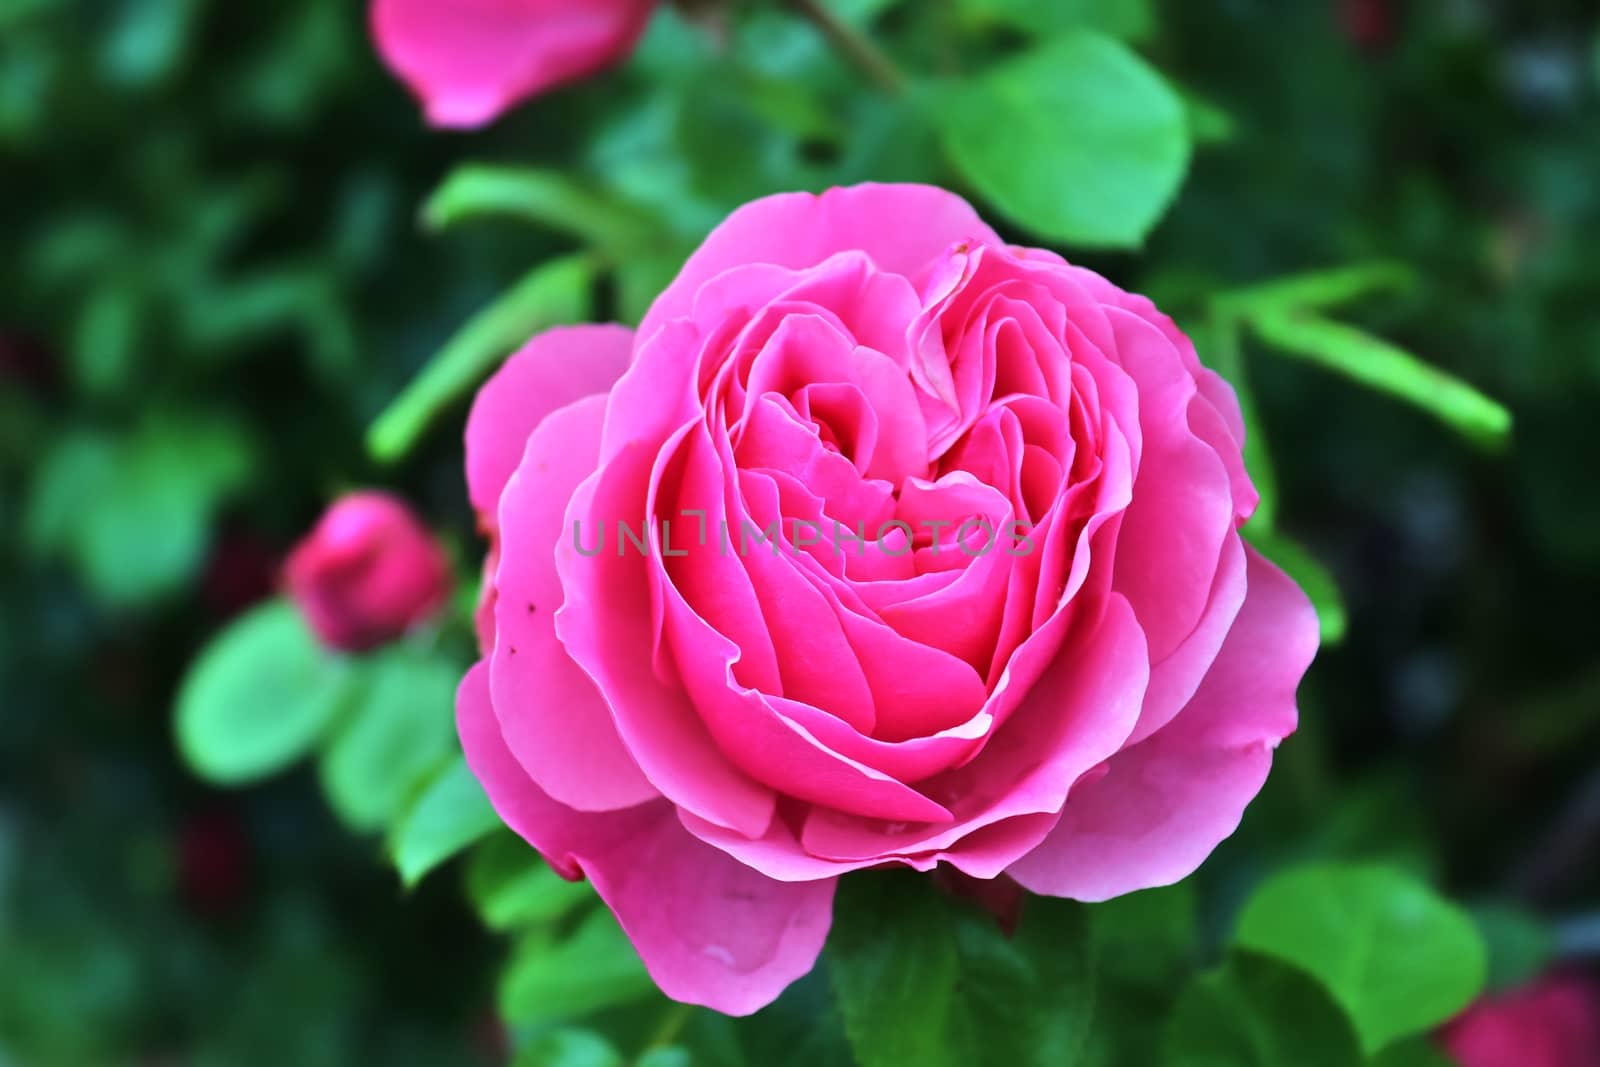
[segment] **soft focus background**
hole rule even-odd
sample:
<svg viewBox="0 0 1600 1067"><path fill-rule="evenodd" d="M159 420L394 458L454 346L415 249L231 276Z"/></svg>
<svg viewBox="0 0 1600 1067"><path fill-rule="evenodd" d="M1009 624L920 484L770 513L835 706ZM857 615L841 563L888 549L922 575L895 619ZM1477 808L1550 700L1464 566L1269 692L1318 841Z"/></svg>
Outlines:
<svg viewBox="0 0 1600 1067"><path fill-rule="evenodd" d="M398 489L437 527L469 576L478 556L460 474L460 404L400 463L378 465L363 443L370 422L463 321L543 258L572 247L550 231L499 221L426 232L418 208L458 162L489 159L588 168L647 200L695 206L687 231L753 195L849 180L922 176L929 146L823 51L811 28L773 11L730 50L665 14L629 66L532 102L482 134L435 134L373 54L360 4L325 0L0 0L0 1065L503 1064L508 1044L496 1016L496 964L506 951L467 908L454 868L405 891L373 836L353 833L329 810L312 767L236 792L205 787L181 764L172 736L174 698L188 661L220 626L275 590L284 554L339 491L374 484ZM1323 653L1302 692L1303 731L1285 747L1263 798L1197 881L1218 924L1265 870L1302 857L1382 858L1425 874L1514 940L1537 915L1568 957L1600 953L1600 433L1600 19L1591 0L1169 0L1138 36L1140 53L1205 106L1207 130L1181 194L1140 253L1070 255L1186 315L1200 293L1374 257L1410 263L1421 282L1340 312L1505 402L1517 419L1510 449L1475 451L1423 413L1253 346L1244 353L1281 485L1278 525L1330 566L1348 609L1348 637ZM601 314L627 317L638 304L627 280L602 293ZM912 21L910 4L872 4L889 39ZM672 249L627 277L671 271Z"/></svg>

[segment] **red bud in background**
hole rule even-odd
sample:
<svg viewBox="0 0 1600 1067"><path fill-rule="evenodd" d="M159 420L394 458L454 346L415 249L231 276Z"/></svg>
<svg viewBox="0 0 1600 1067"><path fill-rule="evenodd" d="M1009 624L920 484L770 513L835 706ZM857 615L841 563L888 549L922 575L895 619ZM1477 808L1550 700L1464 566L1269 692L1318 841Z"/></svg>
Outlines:
<svg viewBox="0 0 1600 1067"><path fill-rule="evenodd" d="M1361 50L1371 52L1381 50L1391 43L1395 34L1396 13L1394 9L1395 0L1340 0L1339 7L1340 22L1347 38Z"/></svg>
<svg viewBox="0 0 1600 1067"><path fill-rule="evenodd" d="M451 577L448 563L438 543L403 501L386 493L368 491L347 495L335 503L291 554L286 567L287 589L313 630L326 645L343 651L362 652L392 640L438 611L450 595Z"/></svg>
<svg viewBox="0 0 1600 1067"><path fill-rule="evenodd" d="M1440 1045L1463 1067L1595 1067L1600 1064L1600 986L1584 976L1569 973L1547 976L1521 988L1479 1000L1439 1032Z"/></svg>

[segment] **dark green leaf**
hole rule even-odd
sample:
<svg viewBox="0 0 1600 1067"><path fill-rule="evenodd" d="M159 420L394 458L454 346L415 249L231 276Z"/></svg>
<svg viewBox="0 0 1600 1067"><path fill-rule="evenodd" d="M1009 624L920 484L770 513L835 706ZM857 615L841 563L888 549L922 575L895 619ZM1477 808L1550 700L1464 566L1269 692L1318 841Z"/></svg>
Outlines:
<svg viewBox="0 0 1600 1067"><path fill-rule="evenodd" d="M936 893L925 875L854 875L842 884L829 946L830 968L847 1034L861 1067L898 1064L1068 1067L1087 1062L1096 998L1094 947L1087 911L1083 906L1041 897L1028 900L1016 936L1007 938L990 915L955 904Z"/></svg>
<svg viewBox="0 0 1600 1067"><path fill-rule="evenodd" d="M1508 904L1497 904L1475 908L1472 914L1488 951L1488 987L1491 991L1511 989L1531 981L1547 968L1557 949L1555 933L1550 926L1533 915Z"/></svg>
<svg viewBox="0 0 1600 1067"><path fill-rule="evenodd" d="M399 397L375 420L367 435L367 449L376 458L387 463L403 458L440 412L471 390L513 351L540 332L554 326L583 321L590 317L597 261L583 254L546 261L462 326Z"/></svg>
<svg viewBox="0 0 1600 1067"><path fill-rule="evenodd" d="M899 1067L903 1064L937 1067L962 1063L952 1020L960 971L957 937L950 911L932 891L925 878L897 872L893 874L859 874L841 880L827 949L838 1003L852 1048L861 1067Z"/></svg>
<svg viewBox="0 0 1600 1067"><path fill-rule="evenodd" d="M1138 247L1174 197L1184 177L1190 154L1188 122L1182 101L1159 75L1116 40L1088 30L1064 35L969 82L961 83L943 99L937 116L948 153L963 175L1016 224L1049 238L1081 246Z"/></svg>
<svg viewBox="0 0 1600 1067"><path fill-rule="evenodd" d="M980 25L997 23L1040 35L1049 35L1080 27L1098 30L1114 36L1137 41L1146 37L1155 29L1155 15L1151 0L1055 0L1051 2L1036 0L958 0L957 9L964 20Z"/></svg>
<svg viewBox="0 0 1600 1067"><path fill-rule="evenodd" d="M455 759L436 775L395 825L389 840L389 850L404 883L413 886L428 872L501 825L482 788L473 776L464 759Z"/></svg>
<svg viewBox="0 0 1600 1067"><path fill-rule="evenodd" d="M1396 1039L1419 1033L1447 1019L1467 1005L1484 986L1487 953L1469 916L1409 876L1383 867L1315 865L1280 873L1257 890L1239 918L1236 939L1241 946L1288 961L1319 979L1350 1016L1369 1054Z"/></svg>
<svg viewBox="0 0 1600 1067"><path fill-rule="evenodd" d="M1221 968L1195 978L1183 992L1166 1027L1166 1067L1359 1067L1364 1061L1355 1033L1339 1007L1315 980L1295 968L1270 957L1244 952L1231 953Z"/></svg>
<svg viewBox="0 0 1600 1067"><path fill-rule="evenodd" d="M345 706L352 690L350 665L322 650L292 604L275 600L249 613L220 634L196 661L179 694L176 724L178 746L194 772L211 781L232 786L258 780L280 771L310 752Z"/></svg>

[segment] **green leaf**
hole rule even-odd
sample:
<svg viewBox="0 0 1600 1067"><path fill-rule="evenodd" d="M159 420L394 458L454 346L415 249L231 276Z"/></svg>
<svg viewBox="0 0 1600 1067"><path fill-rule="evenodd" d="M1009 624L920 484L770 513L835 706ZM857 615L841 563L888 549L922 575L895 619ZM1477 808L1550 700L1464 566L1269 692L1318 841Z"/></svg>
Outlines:
<svg viewBox="0 0 1600 1067"><path fill-rule="evenodd" d="M1236 951L1218 969L1196 977L1183 991L1168 1022L1165 1037L1166 1067L1329 1067L1359 1067L1364 1061L1356 1036L1340 1008L1313 978L1275 958Z"/></svg>
<svg viewBox="0 0 1600 1067"><path fill-rule="evenodd" d="M1407 875L1383 867L1319 865L1299 868L1277 875L1257 890L1240 915L1236 936L1238 945L1291 962L1319 979L1352 1019L1368 1054L1394 1040L1421 1032L1448 1019L1467 1005L1483 987L1487 965L1484 945L1469 916Z"/></svg>
<svg viewBox="0 0 1600 1067"><path fill-rule="evenodd" d="M462 757L451 762L435 776L390 832L389 851L405 885L414 886L422 877L466 847L502 825L483 790Z"/></svg>
<svg viewBox="0 0 1600 1067"><path fill-rule="evenodd" d="M1317 310L1336 307L1379 292L1403 292L1414 288L1417 282L1416 272L1405 264L1393 261L1375 261L1290 276L1217 294L1211 301L1214 310L1228 315L1249 316L1262 313Z"/></svg>
<svg viewBox="0 0 1600 1067"><path fill-rule="evenodd" d="M438 768L451 750L455 734L454 699L461 672L447 660L419 658L415 653L401 647L362 664L361 682L352 701L353 710L329 743L320 764L320 777L332 808L354 831L376 830L393 818L425 777Z"/></svg>
<svg viewBox="0 0 1600 1067"><path fill-rule="evenodd" d="M367 449L378 461L395 462L409 451L439 413L471 390L513 351L540 332L554 326L579 322L591 317L592 287L599 266L592 256L576 255L550 260L540 265L460 328L398 398L375 421L367 433Z"/></svg>
<svg viewBox="0 0 1600 1067"><path fill-rule="evenodd" d="M229 423L155 415L126 437L80 432L63 437L43 460L30 488L26 529L30 548L39 555L67 557L90 590L105 604L115 608L140 607L180 590L203 560L215 510L247 481L252 459L248 439Z"/></svg>
<svg viewBox="0 0 1600 1067"><path fill-rule="evenodd" d="M606 249L628 249L651 243L660 227L656 220L644 210L599 190L594 180L551 169L487 164L467 164L457 168L429 198L421 211L425 225L438 230L470 221L511 217L559 231Z"/></svg>
<svg viewBox="0 0 1600 1067"><path fill-rule="evenodd" d="M950 157L963 176L1015 223L1045 237L1081 246L1122 248L1138 246L1166 209L1182 183L1190 155L1188 120L1183 102L1159 75L1121 43L1099 33L1074 30L953 89L942 101L937 118Z"/></svg>
<svg viewBox="0 0 1600 1067"><path fill-rule="evenodd" d="M538 923L555 922L583 904L595 900L593 887L586 881L571 882L558 875L532 847L514 834L506 833L495 836L473 852L468 870L468 893L489 929L501 932Z"/></svg>
<svg viewBox="0 0 1600 1067"><path fill-rule="evenodd" d="M1297 542L1269 529L1258 529L1253 521L1244 528L1247 538L1254 547L1296 581L1312 602L1318 616L1323 644L1330 646L1340 644L1348 629L1348 616L1341 592L1331 572Z"/></svg>
<svg viewBox="0 0 1600 1067"><path fill-rule="evenodd" d="M1367 1061L1370 1067L1457 1067L1456 1061L1439 1048L1430 1037L1423 1036L1397 1042L1387 1047Z"/></svg>
<svg viewBox="0 0 1600 1067"><path fill-rule="evenodd" d="M1038 897L1028 901L1015 937L1006 937L989 914L958 906L936 894L927 877L897 873L853 876L842 883L828 948L831 973L847 1034L861 1067L915 1063L929 1067L943 1064L1066 1067L1086 1062L1096 997L1094 944L1087 911L1080 905Z"/></svg>
<svg viewBox="0 0 1600 1067"><path fill-rule="evenodd" d="M949 909L935 896L925 878L894 871L889 874L857 874L840 881L827 948L833 981L846 1032L860 1067L900 1067L903 1063L931 1067L960 1063L953 1013L960 970L958 942Z"/></svg>
<svg viewBox="0 0 1600 1067"><path fill-rule="evenodd" d="M512 1067L627 1067L623 1056L599 1034L590 1031L570 1029L558 1029L543 1033L517 1055Z"/></svg>
<svg viewBox="0 0 1600 1067"><path fill-rule="evenodd" d="M515 1026L532 1026L570 1019L653 995L657 990L632 946L608 909L596 906L567 938L558 938L543 928L522 937L500 982L499 1003L502 1016Z"/></svg>
<svg viewBox="0 0 1600 1067"><path fill-rule="evenodd" d="M1195 334L1200 357L1227 381L1235 391L1246 431L1243 452L1245 464L1260 497L1258 507L1251 520L1252 528L1270 532L1275 526L1279 493L1275 466L1263 428L1245 364L1239 326L1234 318L1225 314L1213 314Z"/></svg>
<svg viewBox="0 0 1600 1067"><path fill-rule="evenodd" d="M1544 971L1555 955L1557 946L1555 933L1548 924L1534 916L1511 905L1495 904L1473 909L1472 916L1488 950L1488 989L1492 991L1511 989L1528 983Z"/></svg>
<svg viewBox="0 0 1600 1067"><path fill-rule="evenodd" d="M215 784L237 785L262 779L283 769L310 752L349 701L351 672L349 664L323 651L293 606L281 599L259 607L232 624L207 647L193 665L179 693L176 726L178 746L191 769Z"/></svg>
<svg viewBox="0 0 1600 1067"><path fill-rule="evenodd" d="M1092 29L1129 40L1141 40L1149 36L1157 26L1151 0L1056 0L1049 2L1034 0L958 0L957 13L966 22L977 25L996 23L1038 35L1050 35L1076 28Z"/></svg>
<svg viewBox="0 0 1600 1067"><path fill-rule="evenodd" d="M1460 380L1425 363L1404 350L1353 327L1317 317L1276 311L1257 314L1251 321L1261 338L1279 351L1323 365L1365 385L1408 402L1438 418L1481 446L1492 448L1503 446L1509 435L1513 419L1507 409Z"/></svg>
<svg viewBox="0 0 1600 1067"><path fill-rule="evenodd" d="M1026 901L1015 937L1006 937L989 914L968 912L957 923L960 982L956 1003L958 1034L966 1044L960 1063L1013 1067L1073 1067L1086 1061L1093 1037L1097 994L1095 949L1088 908L1069 902L1039 896Z"/></svg>

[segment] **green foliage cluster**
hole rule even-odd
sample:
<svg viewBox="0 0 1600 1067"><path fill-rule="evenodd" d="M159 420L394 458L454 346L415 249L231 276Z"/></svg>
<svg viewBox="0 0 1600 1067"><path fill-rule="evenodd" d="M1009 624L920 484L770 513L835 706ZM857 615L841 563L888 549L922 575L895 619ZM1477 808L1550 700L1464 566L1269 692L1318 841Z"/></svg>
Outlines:
<svg viewBox="0 0 1600 1067"><path fill-rule="evenodd" d="M745 0L704 24L665 7L626 68L533 102L481 135L430 134L371 52L360 5L295 0L260 8L201 0L0 0L0 375L0 1063L396 1064L594 1067L763 1064L1440 1065L1427 1033L1485 988L1508 987L1577 952L1566 918L1600 906L1600 876L1580 801L1600 738L1600 688L1589 635L1600 594L1600 504L1583 441L1600 395L1600 30L1588 5L1426 1L1393 6L1393 41L1363 44L1337 21L1338 4L1055 0L821 0L901 74L861 71L785 3ZM591 889L561 880L497 820L461 759L450 722L453 686L470 656L469 595L439 628L361 658L327 654L283 601L226 604L241 539L272 561L339 488L382 480L401 485L457 546L465 587L477 554L460 482L459 423L472 388L530 333L562 321L636 321L694 243L734 205L771 192L868 180L929 180L964 192L1017 242L1051 246L1157 299L1241 393L1262 507L1246 534L1313 594L1329 646L1302 692L1303 724L1238 834L1187 884L1097 905L1029 899L1014 933L922 876L872 871L845 880L824 965L767 1011L738 1022L665 1002ZM197 913L191 828L219 810L245 843L244 891L220 918ZM13 369L24 335L43 369Z"/></svg>

